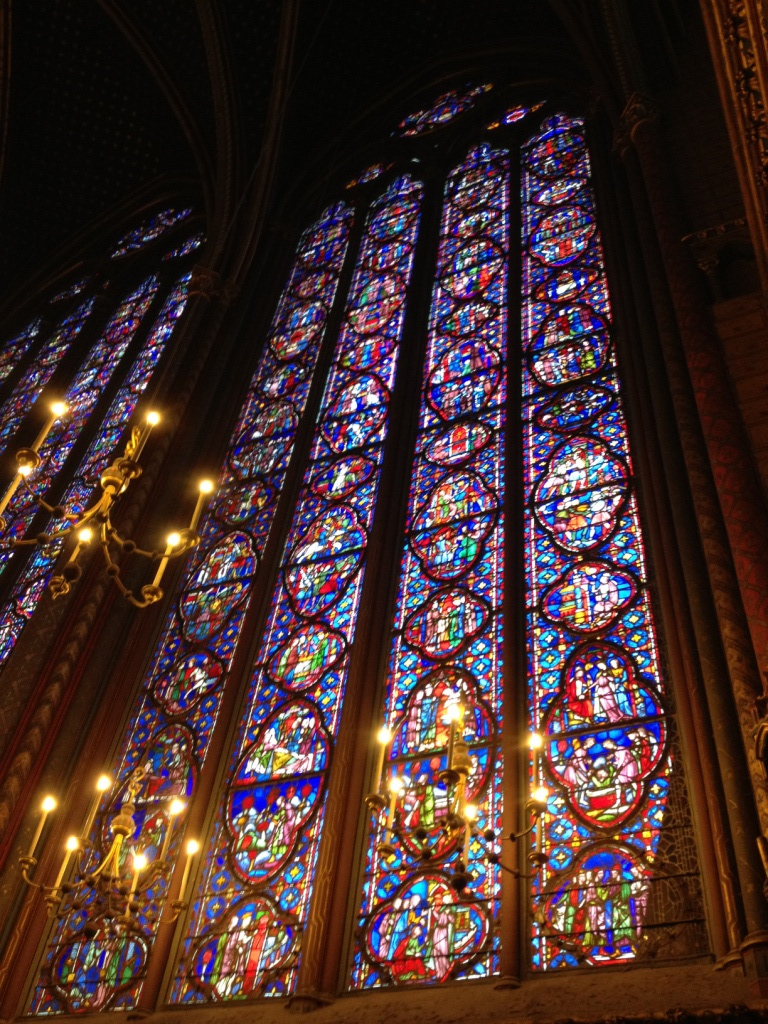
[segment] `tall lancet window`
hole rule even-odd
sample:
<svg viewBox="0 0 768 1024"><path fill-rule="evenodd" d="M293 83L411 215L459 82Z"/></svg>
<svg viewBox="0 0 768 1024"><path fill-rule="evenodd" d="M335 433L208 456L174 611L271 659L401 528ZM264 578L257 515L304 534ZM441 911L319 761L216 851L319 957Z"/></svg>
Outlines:
<svg viewBox="0 0 768 1024"><path fill-rule="evenodd" d="M501 827L501 768L498 735L501 707L503 635L500 612L504 588L504 417L506 392L507 262L509 235L509 154L484 145L476 149L448 176L421 397L420 424L408 511L409 527L403 556L384 717L393 737L384 773L386 781L401 779L399 843L388 843L388 820L382 815L369 845L360 945L355 964L355 984L363 987L389 982L436 981L492 971L494 918L498 917L498 868L477 857L472 898L460 898L451 884L451 864L463 844L459 834L447 835L442 824L451 812L448 788L440 781L439 772L447 767L448 731L452 708L460 708L474 768L465 795L478 807L478 827ZM416 954L416 937L431 932L432 955Z"/></svg>
<svg viewBox="0 0 768 1024"><path fill-rule="evenodd" d="M118 869L129 880L131 854L163 859L164 869L134 875L136 896L129 927L97 893L63 910L46 944L23 1005L37 1015L127 1009L155 1001L186 1005L294 995L306 984L308 934L337 937L324 949L341 988L366 989L488 978L509 971L510 947L523 948L523 970L567 969L705 952L707 944L696 854L669 697L660 677L658 641L611 325L611 310L583 123L546 103L510 107L495 99L493 86L469 83L404 118L377 163L339 179L339 196L303 234L225 454L214 499L122 733L115 741L110 787L94 810L82 872L94 871L111 843L110 823L130 795L135 828L120 850ZM347 929L328 925L329 877L349 895ZM163 939L158 923L185 882L189 882L174 944ZM358 828L345 835L337 807L359 790ZM366 780L344 778L345 763L368 764ZM182 852L193 833L203 847L194 864Z"/></svg>
<svg viewBox="0 0 768 1024"><path fill-rule="evenodd" d="M172 227L188 218L192 211L167 209L142 221L122 238L107 260L95 263L91 274L54 295L41 316L0 350L0 376L7 378L5 400L0 393L0 442L11 465L16 436L36 402L43 404L46 396L65 401L68 411L51 428L40 448L40 465L28 478L29 490L19 490L4 513L3 541L18 540L29 534L54 530L60 524L40 512L35 494L74 513L89 505L101 473L118 444L171 339L176 322L185 308L190 274L188 256L202 245L203 235L188 229L181 234ZM49 581L63 545L60 541L36 549L30 556L28 548L0 547L0 580L8 589L0 610L0 671L7 660ZM135 279L115 300L96 295L103 285L116 275L117 280ZM71 453L81 436L91 436L90 444L79 465L72 465ZM144 250L154 242L158 248L151 257ZM156 269L147 275L146 263Z"/></svg>
<svg viewBox="0 0 768 1024"><path fill-rule="evenodd" d="M624 962L662 950L671 907L683 904L691 891L684 860L674 869L656 870L658 858L669 864L670 800L681 801L681 774L673 772L667 698L661 675L633 472L611 331L612 317L582 121L560 116L548 120L522 150L524 487L526 491L525 554L530 717L532 727L543 735L541 754L533 764L532 779L551 790L538 830L540 849L549 858L534 882L533 964L538 968ZM695 916L679 925L698 946L701 920Z"/></svg>
<svg viewBox="0 0 768 1024"><path fill-rule="evenodd" d="M145 781L136 798L134 816L141 838L124 848L120 870L130 870L130 854L135 851L157 859L170 822L170 799L181 798L186 802L170 855L178 855L184 822L208 753L251 594L251 584L273 523L277 501L294 446L297 426L304 411L347 248L352 214L348 206L332 206L305 234L298 247L294 268L279 304L265 349L251 384L219 481L217 501L201 528L202 540L165 627L152 667L116 759L114 790L106 794L91 833L94 867L112 842L108 825L126 798L128 783L138 767L145 773ZM167 893L168 877L160 876L146 895L151 899L129 932L115 926L109 905L65 915L50 944L32 1004L35 1013L69 1012L133 1006L138 998L157 925L156 910ZM114 981L106 985L94 979L93 964Z"/></svg>

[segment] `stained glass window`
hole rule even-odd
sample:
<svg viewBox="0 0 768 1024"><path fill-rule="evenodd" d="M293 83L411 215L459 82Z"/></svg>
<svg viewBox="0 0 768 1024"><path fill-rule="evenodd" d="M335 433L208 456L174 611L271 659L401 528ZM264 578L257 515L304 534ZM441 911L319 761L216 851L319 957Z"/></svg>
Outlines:
<svg viewBox="0 0 768 1024"><path fill-rule="evenodd" d="M389 807L362 808L358 862L345 881L353 895L344 973L352 990L487 978L499 973L513 921L500 884L505 870L524 907L527 960L534 971L618 963L664 954L674 929L685 936L685 953L706 951L702 905L671 707L661 676L632 462L612 339L612 317L582 122L541 104L501 106L476 143L457 150L433 195L393 160L371 165L349 183L358 212L343 203L330 207L303 235L230 441L216 493L113 758L113 783L94 819L88 865L94 869L135 769L147 767L135 798L135 830L123 851L156 855L169 829L169 798L186 799L169 848L176 864L196 793L212 792L204 850L162 999L186 1005L296 994L322 844L339 842L326 828L328 788L346 694L369 687L377 721L355 721L362 747L383 723L390 729L370 789L384 793L398 779ZM140 996L170 880L164 872L139 884L141 904L128 933L97 899L68 909L53 930L28 1010L42 1014L134 1008ZM183 301L184 280L169 301L103 421L70 491L84 501L100 452L118 442L121 419L133 408ZM491 87L455 89L401 122L393 148L421 145L407 140L454 120ZM31 561L11 609L0 621L0 643L10 646L49 568ZM381 681L356 677L351 649L384 635ZM400 525L396 554L369 560L372 532L387 518ZM121 242L123 253L167 230L168 211ZM547 790L540 818L526 809L522 776ZM464 777L451 770L455 743L465 751ZM542 750L528 756L528 730L543 734ZM195 235L169 254L177 259L193 251ZM388 468L403 486L381 490ZM509 838L516 816L522 835Z"/></svg>
<svg viewBox="0 0 768 1024"><path fill-rule="evenodd" d="M65 400L69 411L65 417L55 423L40 449L41 464L28 478L31 487L41 492L45 491L60 470L84 427L104 388L109 382L126 351L159 286L158 277L150 276L120 304L98 341L91 350L66 393ZM18 493L5 515L7 536L20 539L25 533L37 509L32 493L24 491ZM0 567L4 567L13 555L12 551L0 554Z"/></svg>
<svg viewBox="0 0 768 1024"><path fill-rule="evenodd" d="M509 109L497 120L493 121L487 125L487 129L490 130L509 125L515 124L520 121L539 110L544 105L542 101L530 106L522 105L518 105Z"/></svg>
<svg viewBox="0 0 768 1024"><path fill-rule="evenodd" d="M360 174L347 183L346 188L350 189L358 185L365 184L376 179L393 165L390 163L379 162L372 165Z"/></svg>
<svg viewBox="0 0 768 1024"><path fill-rule="evenodd" d="M22 419L28 412L34 401L51 378L62 359L66 354L84 326L93 308L94 298L89 298L76 310L64 319L56 330L50 336L38 353L37 357L14 387L10 395L0 408L0 446L6 447L11 436L17 431Z"/></svg>
<svg viewBox="0 0 768 1024"><path fill-rule="evenodd" d="M94 497L94 489L110 455L117 445L140 396L150 383L155 368L172 334L177 321L185 307L190 274L186 273L171 291L154 325L95 435L79 469L58 503L72 511L79 511L88 506ZM61 541L36 550L13 587L10 599L0 609L0 667L4 664L26 622L32 614L53 570L53 566L61 551ZM67 400L78 395L76 381ZM80 409L81 416L88 411Z"/></svg>
<svg viewBox="0 0 768 1024"><path fill-rule="evenodd" d="M298 940L309 913L317 851L322 832L325 782L341 711L365 568L365 555L389 421L389 401L396 370L421 199L421 185L401 177L371 207L310 457L282 562L280 582L273 597L267 629L248 694L247 712L238 732L221 811L207 856L202 893L196 901L172 998L182 1002L244 998L257 994L277 995L293 991L300 954Z"/></svg>
<svg viewBox="0 0 768 1024"><path fill-rule="evenodd" d="M415 112L405 117L398 127L398 133L404 137L421 135L449 122L475 105L477 98L492 89L492 84L484 84L461 90L451 90L441 95L427 108Z"/></svg>
<svg viewBox="0 0 768 1024"><path fill-rule="evenodd" d="M460 900L450 881L462 842L456 837L447 837L440 826L448 814L450 793L438 773L446 768L447 716L452 705L462 704L474 770L467 795L480 809L478 824L483 829L500 825L501 795L498 740L502 637L499 613L503 592L503 447L506 339L506 278L509 218L507 154L484 146L474 150L448 178L422 394L420 428L409 502L409 527L402 565L384 715L393 737L384 768L385 780L397 775L405 784L398 811L402 842L388 850L386 816L377 819L369 844L353 982L358 988L491 974L496 943L493 922L498 913L498 872L470 847L469 862L476 875L471 895Z"/></svg>
<svg viewBox="0 0 768 1024"><path fill-rule="evenodd" d="M0 350L0 382L6 379L26 353L39 335L42 322L40 318L36 318L14 337L7 341Z"/></svg>
<svg viewBox="0 0 768 1024"><path fill-rule="evenodd" d="M205 236L203 232L196 232L183 242L182 244L166 253L163 257L163 261L178 259L188 255L200 248L205 240Z"/></svg>
<svg viewBox="0 0 768 1024"><path fill-rule="evenodd" d="M263 354L249 390L220 479L217 500L201 527L202 540L186 576L182 592L167 622L136 712L118 755L113 792L106 794L92 833L95 857L104 852L107 824L121 804L131 774L138 765L153 764L152 776L138 795L134 820L142 835L141 850L152 854L155 833L162 835L168 826L168 795L191 797L205 760L235 648L251 594L251 583L274 518L277 499L294 446L296 427L306 405L313 374L346 251L352 217L351 209L340 204L329 209L301 240L292 274L281 298ZM32 1003L33 1012L47 1013L135 1006L157 922L146 912L137 917L138 931L130 942L113 927L109 908L97 908L92 913L97 929L76 910L65 916L52 941ZM121 982L107 986L94 978L91 966L95 957ZM146 895L161 902L167 888L167 879L161 876ZM183 829L177 828L170 855L177 854Z"/></svg>
<svg viewBox="0 0 768 1024"><path fill-rule="evenodd" d="M89 281L87 277L75 282L55 295L50 301L53 303L57 303L73 297L84 291Z"/></svg>
<svg viewBox="0 0 768 1024"><path fill-rule="evenodd" d="M148 245L176 225L190 216L192 212L191 208L177 210L170 208L152 215L140 225L126 234L120 241L112 253L113 259L141 249Z"/></svg>
<svg viewBox="0 0 768 1024"><path fill-rule="evenodd" d="M655 866L667 808L672 767L665 697L647 585L647 571L611 335L611 314L581 121L560 116L550 119L524 149L522 159L523 314L525 358L523 375L525 483L528 503L525 542L531 725L545 737L542 755L532 766L533 783L544 782L552 792L538 828L540 848L550 858L534 884L533 965L548 968L629 961L653 947L654 929L664 925L665 902L682 881L667 873L657 880Z"/></svg>

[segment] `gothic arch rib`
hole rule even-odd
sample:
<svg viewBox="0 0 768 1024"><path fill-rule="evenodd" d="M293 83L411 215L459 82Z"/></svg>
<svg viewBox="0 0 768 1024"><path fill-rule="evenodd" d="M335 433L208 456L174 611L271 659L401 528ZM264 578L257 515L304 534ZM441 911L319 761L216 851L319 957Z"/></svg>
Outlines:
<svg viewBox="0 0 768 1024"><path fill-rule="evenodd" d="M229 42L225 19L218 3L207 0L196 0L195 6L207 57L209 80L213 104L216 139L215 173L215 190L210 207L212 225L219 225L219 231L211 231L211 249L208 259L209 265L217 262L224 243L236 200L242 167L241 125L237 113L231 62L228 58Z"/></svg>

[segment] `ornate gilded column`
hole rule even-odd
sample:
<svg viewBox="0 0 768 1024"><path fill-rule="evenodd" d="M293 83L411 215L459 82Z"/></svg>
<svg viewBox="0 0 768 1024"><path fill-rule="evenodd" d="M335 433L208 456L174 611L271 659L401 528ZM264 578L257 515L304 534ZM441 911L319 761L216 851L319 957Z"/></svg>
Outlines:
<svg viewBox="0 0 768 1024"><path fill-rule="evenodd" d="M765 0L701 0L701 7L745 206L763 289L768 291L768 113L765 108L768 85L768 24Z"/></svg>

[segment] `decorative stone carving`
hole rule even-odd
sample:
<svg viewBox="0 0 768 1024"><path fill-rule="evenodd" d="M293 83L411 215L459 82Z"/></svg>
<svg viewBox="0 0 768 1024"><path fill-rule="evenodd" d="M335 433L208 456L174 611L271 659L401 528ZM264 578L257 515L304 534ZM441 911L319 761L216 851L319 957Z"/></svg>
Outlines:
<svg viewBox="0 0 768 1024"><path fill-rule="evenodd" d="M656 121L659 117L660 109L655 101L649 96L635 91L630 97L620 117L614 136L614 149L622 158L633 141L634 133L638 126L644 123Z"/></svg>
<svg viewBox="0 0 768 1024"><path fill-rule="evenodd" d="M218 300L226 306L230 305L240 290L230 282L224 281L218 272L210 268L198 264L193 267L189 290L190 296L198 295L210 300Z"/></svg>

